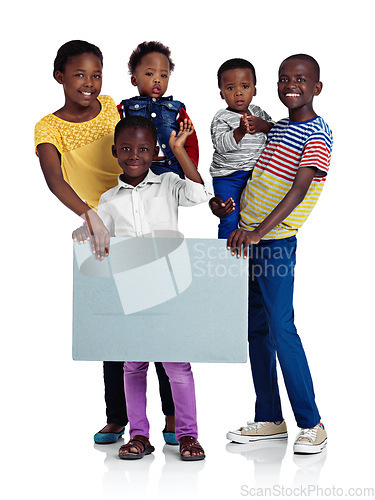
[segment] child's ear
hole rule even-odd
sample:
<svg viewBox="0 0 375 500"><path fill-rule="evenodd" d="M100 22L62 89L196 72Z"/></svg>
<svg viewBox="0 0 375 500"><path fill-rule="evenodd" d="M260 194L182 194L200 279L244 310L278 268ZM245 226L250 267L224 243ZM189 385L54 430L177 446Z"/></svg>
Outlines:
<svg viewBox="0 0 375 500"><path fill-rule="evenodd" d="M314 92L314 96L316 96L320 94L322 90L323 85L322 82L318 82L315 87Z"/></svg>
<svg viewBox="0 0 375 500"><path fill-rule="evenodd" d="M159 146L156 145L154 150L153 159L154 160L156 160L158 158L159 150Z"/></svg>
<svg viewBox="0 0 375 500"><path fill-rule="evenodd" d="M63 84L63 73L61 71L57 70L54 75L55 80L60 84Z"/></svg>
<svg viewBox="0 0 375 500"><path fill-rule="evenodd" d="M136 77L137 76L133 75L131 77L131 83L133 86L137 86L137 82Z"/></svg>
<svg viewBox="0 0 375 500"><path fill-rule="evenodd" d="M220 91L220 95L222 99L226 99L225 98L223 94L222 91Z"/></svg>
<svg viewBox="0 0 375 500"><path fill-rule="evenodd" d="M112 145L112 154L114 158L117 158L117 153L116 146L114 145Z"/></svg>
<svg viewBox="0 0 375 500"><path fill-rule="evenodd" d="M256 96L257 92L256 87L254 87L253 97L254 96Z"/></svg>

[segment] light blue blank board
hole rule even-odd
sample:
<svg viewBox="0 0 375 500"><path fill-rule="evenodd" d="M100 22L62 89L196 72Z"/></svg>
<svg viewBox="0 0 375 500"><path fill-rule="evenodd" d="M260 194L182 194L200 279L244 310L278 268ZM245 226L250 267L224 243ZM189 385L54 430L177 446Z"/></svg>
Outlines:
<svg viewBox="0 0 375 500"><path fill-rule="evenodd" d="M136 361L243 362L247 361L248 275L248 264L246 260L234 258L226 248L226 240L196 239L184 239L180 233L164 232L153 238L111 238L110 256L102 261L96 259L89 244L74 244L73 344L73 360Z"/></svg>

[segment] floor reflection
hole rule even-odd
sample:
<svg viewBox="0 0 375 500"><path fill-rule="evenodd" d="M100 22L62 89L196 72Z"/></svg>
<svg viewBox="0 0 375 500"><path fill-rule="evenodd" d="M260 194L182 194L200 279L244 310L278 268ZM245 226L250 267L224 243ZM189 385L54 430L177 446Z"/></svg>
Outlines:
<svg viewBox="0 0 375 500"><path fill-rule="evenodd" d="M227 452L241 455L254 464L254 486L259 487L272 486L280 484L281 469L283 460L286 454L288 444L287 440L269 440L267 441L258 441L246 444L229 443L226 447ZM293 463L298 467L293 479L293 486L296 487L310 485L316 485L319 483L320 473L323 468L327 455L327 447L320 453L311 455L293 454Z"/></svg>
<svg viewBox="0 0 375 500"><path fill-rule="evenodd" d="M151 465L156 457L152 454L146 456L140 460L123 460L118 457L118 451L120 447L124 443L124 439L119 439L117 443L106 445L94 445L94 448L99 451L105 456L104 463L106 467L106 471L103 475L102 487L107 496L116 495L123 490L126 495L133 494L135 499L137 496L141 497L147 495L150 481L150 471Z"/></svg>
<svg viewBox="0 0 375 500"><path fill-rule="evenodd" d="M278 484L280 480L280 474L282 462L285 456L287 447L287 439L277 440L262 441L258 441L247 444L230 443L226 446L226 450L231 453L239 454L243 456L248 460L254 462L254 480L255 486L264 486Z"/></svg>
<svg viewBox="0 0 375 500"><path fill-rule="evenodd" d="M98 452L105 466L102 478L102 488L106 497L113 498L123 494L128 498L138 498L149 497L151 493L162 498L174 498L177 492L182 496L197 497L208 482L219 488L222 480L226 485L231 475L232 466L236 475L240 469L246 479L245 483L252 487L259 488L271 488L284 483L288 487L298 488L304 486L319 485L320 475L325 463L327 455L327 449L317 455L293 455L292 444L285 440L275 440L261 441L245 444L229 443L222 450L221 461L223 469L221 474L212 476L212 462L207 462L207 468L204 474L206 461L186 462L181 461L178 446L170 446L165 444L162 448L140 460L121 460L118 456L118 448L125 442L121 438L117 443L106 445L94 445L94 449ZM228 455L235 454L244 457L243 466L239 467L238 460Z"/></svg>
<svg viewBox="0 0 375 500"><path fill-rule="evenodd" d="M293 454L293 462L297 465L298 469L295 475L293 484L296 486L313 485L317 485L319 481L320 473L324 465L327 455L327 447L321 453L313 455L305 455Z"/></svg>
<svg viewBox="0 0 375 500"><path fill-rule="evenodd" d="M203 460L192 462L182 462L179 457L178 446L172 446L164 445L163 450L165 458L165 462L161 470L161 475L158 486L159 494L163 496L173 491L175 496L179 495L175 492L182 491L192 497L196 496L198 489L198 473L203 470L205 465L205 460Z"/></svg>
<svg viewBox="0 0 375 500"><path fill-rule="evenodd" d="M118 457L118 450L125 440L121 439L117 443L106 445L94 445L94 448L104 455L104 464L106 467L106 471L103 475L102 485L104 490L108 496L117 494L122 491L128 495L134 494L134 498L145 496L150 493L150 483L155 483L155 470L152 470L151 466L156 459L155 454L150 454L139 460L123 460ZM179 447L165 444L162 450L163 457L158 456L158 471L159 473L160 459L164 457L164 463L161 468L160 472L160 476L157 482L158 493L162 496L168 496L172 492L174 496L177 491L184 491L190 495L194 496L198 490L198 473L204 469L205 461L187 462L181 461L179 454ZM159 455L162 452L158 450Z"/></svg>

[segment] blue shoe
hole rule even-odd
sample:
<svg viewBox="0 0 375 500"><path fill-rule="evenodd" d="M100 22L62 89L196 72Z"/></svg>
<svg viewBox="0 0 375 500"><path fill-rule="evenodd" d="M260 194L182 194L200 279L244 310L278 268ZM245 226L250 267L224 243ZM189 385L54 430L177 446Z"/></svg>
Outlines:
<svg viewBox="0 0 375 500"><path fill-rule="evenodd" d="M171 445L178 445L179 443L176 438L176 436L175 432L168 432L166 431L167 423L167 421L165 424L165 427L163 431L163 436L166 444ZM164 420L166 421L166 419Z"/></svg>
<svg viewBox="0 0 375 500"><path fill-rule="evenodd" d="M124 428L122 431L118 433L108 432L102 432L100 431L94 435L94 442L98 444L108 444L117 442L120 437L124 434Z"/></svg>
<svg viewBox="0 0 375 500"><path fill-rule="evenodd" d="M176 436L175 432L167 432L163 431L163 436L166 444L171 445L178 445L179 443L176 438Z"/></svg>

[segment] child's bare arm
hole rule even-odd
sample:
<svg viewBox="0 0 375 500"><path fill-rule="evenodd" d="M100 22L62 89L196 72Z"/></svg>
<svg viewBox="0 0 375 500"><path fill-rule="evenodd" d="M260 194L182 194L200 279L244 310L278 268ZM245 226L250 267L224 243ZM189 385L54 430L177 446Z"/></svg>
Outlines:
<svg viewBox="0 0 375 500"><path fill-rule="evenodd" d="M38 144L38 154L41 167L47 184L52 193L66 206L75 213L90 223L86 230L90 230L92 235L91 242L93 253L96 253L99 259L103 255L102 242L107 240L108 231L99 217L87 204L83 202L71 187L64 179L62 173L59 155L55 146L49 143Z"/></svg>
<svg viewBox="0 0 375 500"><path fill-rule="evenodd" d="M250 231L240 228L232 232L227 241L227 248L231 250L232 256L237 254L237 258L241 257L241 248L243 245L243 257L247 258L249 245L256 244L269 232L276 226L289 216L292 211L302 202L316 173L317 168L303 167L298 170L292 187L283 199L255 230Z"/></svg>
<svg viewBox="0 0 375 500"><path fill-rule="evenodd" d="M169 141L169 145L172 151L179 163L186 177L193 181L198 183L203 184L202 178L198 172L196 167L189 157L184 147L187 138L193 134L194 128L190 120L184 119L180 124L180 129L177 135L175 131L172 131L170 137Z"/></svg>
<svg viewBox="0 0 375 500"><path fill-rule="evenodd" d="M52 193L65 205L71 210L80 216L88 210L89 208L79 197L66 181L64 180L61 168L59 154L55 146L49 143L38 144L37 149L41 168L48 186Z"/></svg>

